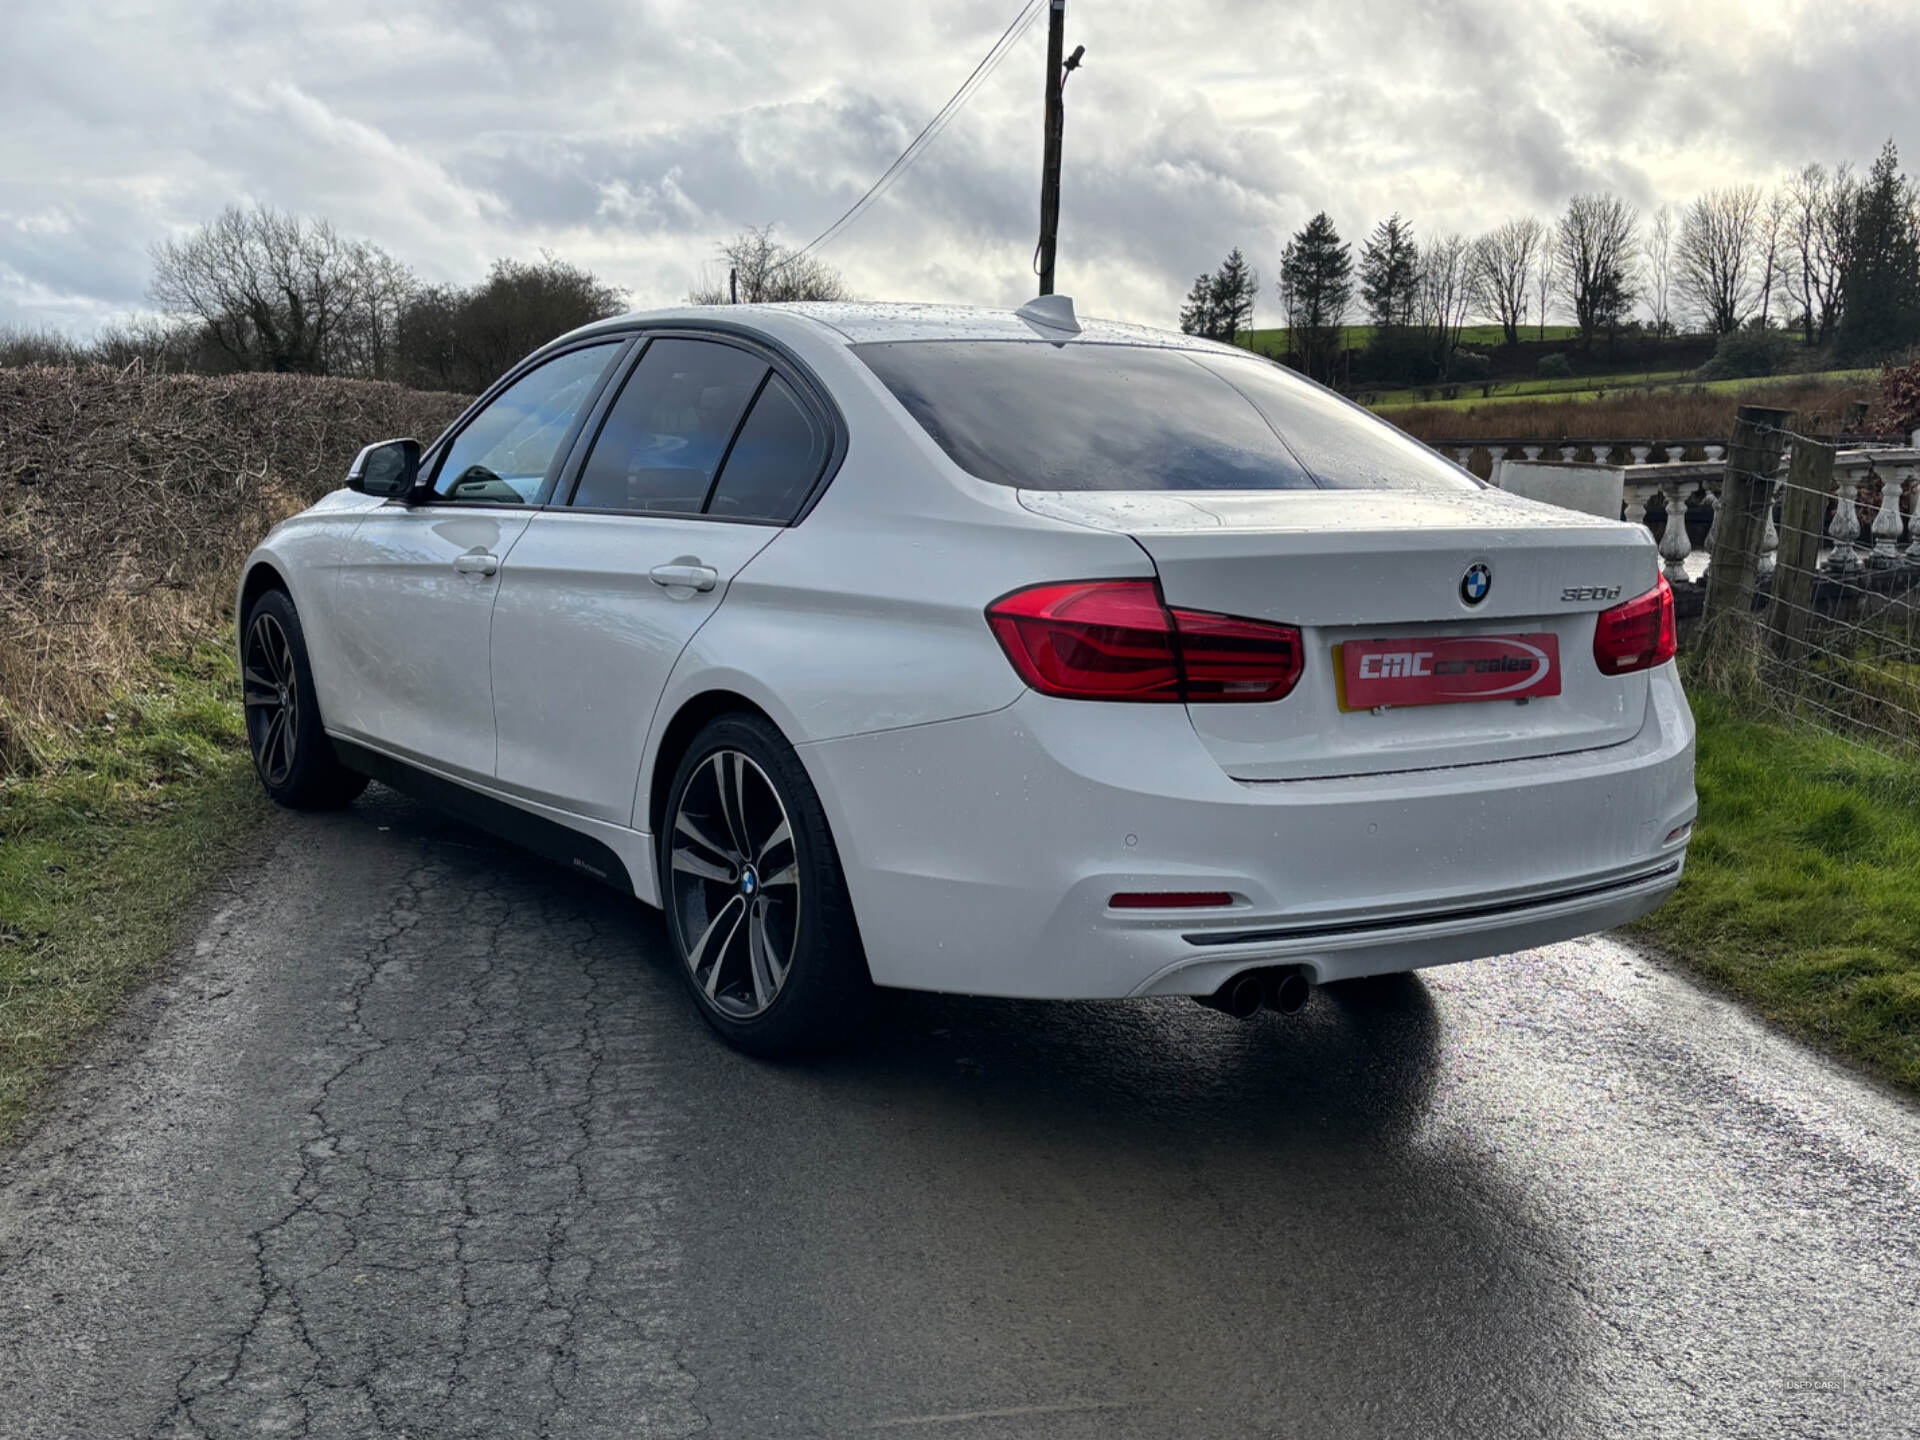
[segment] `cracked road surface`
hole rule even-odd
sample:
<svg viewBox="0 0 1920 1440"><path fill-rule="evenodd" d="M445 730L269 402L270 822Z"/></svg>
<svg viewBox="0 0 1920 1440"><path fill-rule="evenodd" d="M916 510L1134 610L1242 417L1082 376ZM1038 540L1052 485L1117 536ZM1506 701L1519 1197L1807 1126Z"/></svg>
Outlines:
<svg viewBox="0 0 1920 1440"><path fill-rule="evenodd" d="M801 1436L1920 1435L1920 1116L1609 940L1589 941L1435 972L1357 1002L1320 996L1300 1016L1242 1024L1180 1001L1066 1006L890 996L869 1049L804 1069L757 1064L719 1046L678 992L653 914L379 790L338 816L273 818L258 866L230 878L176 966L69 1075L36 1133L0 1161L0 1436Z"/></svg>

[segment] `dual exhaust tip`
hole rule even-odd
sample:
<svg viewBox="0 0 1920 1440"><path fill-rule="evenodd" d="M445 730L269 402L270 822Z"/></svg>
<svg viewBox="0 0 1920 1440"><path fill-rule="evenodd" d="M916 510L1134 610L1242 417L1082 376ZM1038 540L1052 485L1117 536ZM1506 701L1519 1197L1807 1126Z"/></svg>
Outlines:
<svg viewBox="0 0 1920 1440"><path fill-rule="evenodd" d="M1199 1003L1239 1019L1248 1019L1263 1007L1282 1014L1292 1014L1303 1008L1311 997L1312 983L1303 967L1275 967L1266 969L1244 971L1230 978L1211 995L1194 997Z"/></svg>

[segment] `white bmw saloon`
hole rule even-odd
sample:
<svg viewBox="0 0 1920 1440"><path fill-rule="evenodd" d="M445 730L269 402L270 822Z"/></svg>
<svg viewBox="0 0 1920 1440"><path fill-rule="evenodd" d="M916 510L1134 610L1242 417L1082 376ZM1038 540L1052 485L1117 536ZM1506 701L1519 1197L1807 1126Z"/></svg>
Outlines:
<svg viewBox="0 0 1920 1440"><path fill-rule="evenodd" d="M1646 530L1504 495L1330 391L1248 353L1177 334L1079 319L1055 296L1016 311L868 305L689 308L626 316L570 333L522 361L430 445L399 439L366 447L339 490L274 529L244 565L237 608L247 724L259 777L274 800L299 809L346 804L373 778L434 802L662 910L676 962L701 1013L731 1043L769 1055L811 1049L845 1032L875 985L1009 997L1193 996L1234 1014L1299 1007L1315 987L1518 950L1626 922L1658 906L1678 883L1695 812L1692 722L1676 672L1674 603Z"/></svg>

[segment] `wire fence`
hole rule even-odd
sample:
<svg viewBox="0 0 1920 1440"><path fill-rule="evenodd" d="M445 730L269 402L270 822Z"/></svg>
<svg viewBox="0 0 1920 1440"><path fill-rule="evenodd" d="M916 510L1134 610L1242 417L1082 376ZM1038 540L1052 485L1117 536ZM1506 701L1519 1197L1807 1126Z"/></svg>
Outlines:
<svg viewBox="0 0 1920 1440"><path fill-rule="evenodd" d="M1743 417L1747 444L1730 447L1718 513L1750 503L1755 520L1747 526L1726 526L1709 568L1705 618L1699 636L1700 662L1710 681L1736 674L1765 707L1781 715L1896 753L1920 756L1920 483L1911 460L1835 477L1833 440Z"/></svg>

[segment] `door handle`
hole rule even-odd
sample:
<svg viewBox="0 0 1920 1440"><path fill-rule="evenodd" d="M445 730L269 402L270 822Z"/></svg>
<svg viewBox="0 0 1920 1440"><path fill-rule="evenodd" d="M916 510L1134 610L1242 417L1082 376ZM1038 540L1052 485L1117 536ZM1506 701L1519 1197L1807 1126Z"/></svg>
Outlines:
<svg viewBox="0 0 1920 1440"><path fill-rule="evenodd" d="M697 564L676 563L656 566L649 571L651 580L656 584L666 588L684 587L703 592L712 590L717 586L718 572L711 567Z"/></svg>
<svg viewBox="0 0 1920 1440"><path fill-rule="evenodd" d="M500 563L498 557L490 553L470 552L457 555L453 561L453 567L458 573L490 576L496 573Z"/></svg>

